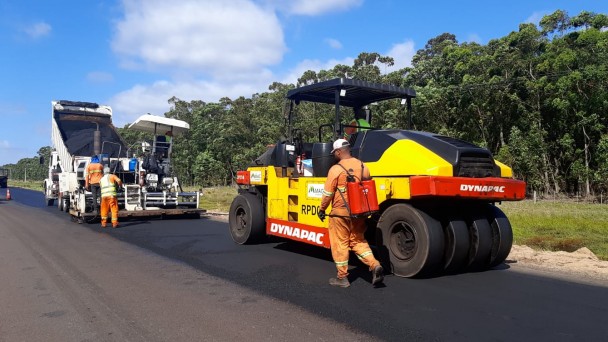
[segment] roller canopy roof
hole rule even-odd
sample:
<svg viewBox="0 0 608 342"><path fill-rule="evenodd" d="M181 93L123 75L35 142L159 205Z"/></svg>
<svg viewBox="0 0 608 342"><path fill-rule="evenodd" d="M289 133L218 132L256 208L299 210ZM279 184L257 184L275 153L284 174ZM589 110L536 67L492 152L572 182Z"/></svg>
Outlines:
<svg viewBox="0 0 608 342"><path fill-rule="evenodd" d="M317 83L290 90L287 94L287 98L296 102L305 101L331 104L335 104L335 95L336 89L341 90L345 90L345 95L339 97L340 106L353 107L361 107L371 103L396 98L412 98L416 96L415 89L398 87L390 85L374 83L358 80L341 78L337 78L331 80Z"/></svg>
<svg viewBox="0 0 608 342"><path fill-rule="evenodd" d="M166 133L167 131L171 131L175 134L183 133L189 130L189 124L181 120L163 117L149 114L146 114L139 117L134 123L129 126L130 129L140 130L141 131L159 134L161 135Z"/></svg>

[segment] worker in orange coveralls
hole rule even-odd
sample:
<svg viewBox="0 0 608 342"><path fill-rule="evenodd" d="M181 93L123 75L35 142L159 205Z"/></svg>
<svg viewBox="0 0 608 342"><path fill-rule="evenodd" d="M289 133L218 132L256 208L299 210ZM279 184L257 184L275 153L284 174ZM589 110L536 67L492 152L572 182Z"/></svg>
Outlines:
<svg viewBox="0 0 608 342"><path fill-rule="evenodd" d="M110 169L107 167L103 169L104 174L100 181L101 189L101 224L102 228L106 227L108 211L109 208L111 212L111 220L113 228L118 228L118 207L116 186L122 186L121 180L116 176L110 173Z"/></svg>
<svg viewBox="0 0 608 342"><path fill-rule="evenodd" d="M93 207L97 210L99 209L98 204L98 199L100 195L100 180L103 175L103 166L99 163L99 159L96 155L91 158L91 161L88 165L86 169L85 185L85 189L92 192L93 200Z"/></svg>
<svg viewBox="0 0 608 342"><path fill-rule="evenodd" d="M323 195L318 216L323 222L326 216L325 212L331 201L332 207L329 220L329 233L332 256L337 268L337 277L328 279L331 286L349 287L348 272L349 250L354 251L357 256L372 272L372 285L376 285L382 282L384 277L383 268L373 254L364 236L366 228L364 218L350 218L348 206L347 185L347 170L352 175L364 180L371 179L369 169L359 160L351 156L349 142L344 139L338 139L333 144L333 148L331 152L338 161L329 171L324 187Z"/></svg>

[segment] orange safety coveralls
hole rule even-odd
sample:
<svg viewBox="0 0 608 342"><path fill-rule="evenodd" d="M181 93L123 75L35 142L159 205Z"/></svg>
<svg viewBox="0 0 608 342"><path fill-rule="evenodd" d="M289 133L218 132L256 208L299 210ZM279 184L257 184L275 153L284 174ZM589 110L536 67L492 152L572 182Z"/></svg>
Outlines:
<svg viewBox="0 0 608 342"><path fill-rule="evenodd" d="M87 188L92 184L99 184L101 179L103 175L103 168L102 164L98 163L91 163L87 166L86 171L87 175L85 181L85 188Z"/></svg>
<svg viewBox="0 0 608 342"><path fill-rule="evenodd" d="M85 185L85 189L89 189L89 185L92 193L93 203L93 207L97 208L98 199L100 191L100 187L99 183L103 175L103 165L99 163L91 163L87 166L86 170Z"/></svg>
<svg viewBox="0 0 608 342"><path fill-rule="evenodd" d="M121 180L116 176L112 174L106 174L100 179L102 201L101 199L101 223L102 227L106 226L108 210L110 208L112 217L111 215L112 226L116 228L118 225L118 208L116 188L117 183L120 187L122 184Z"/></svg>
<svg viewBox="0 0 608 342"><path fill-rule="evenodd" d="M329 224L329 229L330 243L332 256L337 268L337 277L341 279L347 277L348 273L349 250L354 251L357 256L365 265L369 266L370 271L380 264L373 254L367 242L364 237L366 227L364 218L350 218L348 209L346 207L348 199L346 184L347 173L343 168L338 165L334 165L329 171L327 179L324 186L323 196L320 210L325 210L332 202L332 209L330 213ZM352 156L351 158L344 159L339 162L342 166L358 179L361 178L361 170L362 162ZM364 166L363 173L363 179L371 179L369 169Z"/></svg>

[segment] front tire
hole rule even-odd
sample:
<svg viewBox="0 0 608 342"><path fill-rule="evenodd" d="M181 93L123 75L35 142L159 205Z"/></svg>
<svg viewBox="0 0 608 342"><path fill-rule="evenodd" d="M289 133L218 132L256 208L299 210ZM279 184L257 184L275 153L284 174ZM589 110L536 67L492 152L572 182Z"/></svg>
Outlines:
<svg viewBox="0 0 608 342"><path fill-rule="evenodd" d="M401 203L393 205L384 211L378 222L378 227L381 233L381 244L385 252L384 255L388 254L388 260L394 274L403 277L409 277L429 275L441 268L444 254L444 236L441 223L424 212L407 204Z"/></svg>
<svg viewBox="0 0 608 342"><path fill-rule="evenodd" d="M230 233L233 241L239 244L249 244L262 241L265 236L265 220L264 209L261 201L255 194L245 193L236 196L231 205L229 213L229 221Z"/></svg>
<svg viewBox="0 0 608 342"><path fill-rule="evenodd" d="M469 225L470 242L471 242L469 254L469 259L468 270L475 271L482 271L488 269L490 264L490 257L492 246L492 229L486 217L480 211L483 209L480 209L474 213Z"/></svg>
<svg viewBox="0 0 608 342"><path fill-rule="evenodd" d="M450 218L444 226L444 230L446 241L445 252L444 269L446 273L455 273L463 269L467 265L470 246L470 241L468 227L465 221L455 217L454 218Z"/></svg>

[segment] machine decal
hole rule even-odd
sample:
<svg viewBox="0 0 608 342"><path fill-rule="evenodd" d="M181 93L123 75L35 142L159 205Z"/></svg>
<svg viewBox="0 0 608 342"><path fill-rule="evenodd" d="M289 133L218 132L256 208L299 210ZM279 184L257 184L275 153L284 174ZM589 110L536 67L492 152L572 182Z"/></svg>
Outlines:
<svg viewBox="0 0 608 342"><path fill-rule="evenodd" d="M307 186L307 197L310 198L322 198L322 194L324 189L324 184L314 183L308 183Z"/></svg>
<svg viewBox="0 0 608 342"><path fill-rule="evenodd" d="M250 182L262 182L262 171L250 171Z"/></svg>
<svg viewBox="0 0 608 342"><path fill-rule="evenodd" d="M318 246L330 247L329 236L327 233L327 229L307 225L294 222L278 220L269 218L267 221L266 231L268 235L274 235Z"/></svg>
<svg viewBox="0 0 608 342"><path fill-rule="evenodd" d="M316 216L319 210L319 206L313 205L307 205L303 204L301 207L301 213L304 215L311 215Z"/></svg>
<svg viewBox="0 0 608 342"><path fill-rule="evenodd" d="M238 171L237 174L237 178L236 180L237 184L250 184L250 173L247 171Z"/></svg>
<svg viewBox="0 0 608 342"><path fill-rule="evenodd" d="M461 184L460 186L460 190L463 191L485 192L497 192L504 193L505 191L505 186L479 185L465 184Z"/></svg>

